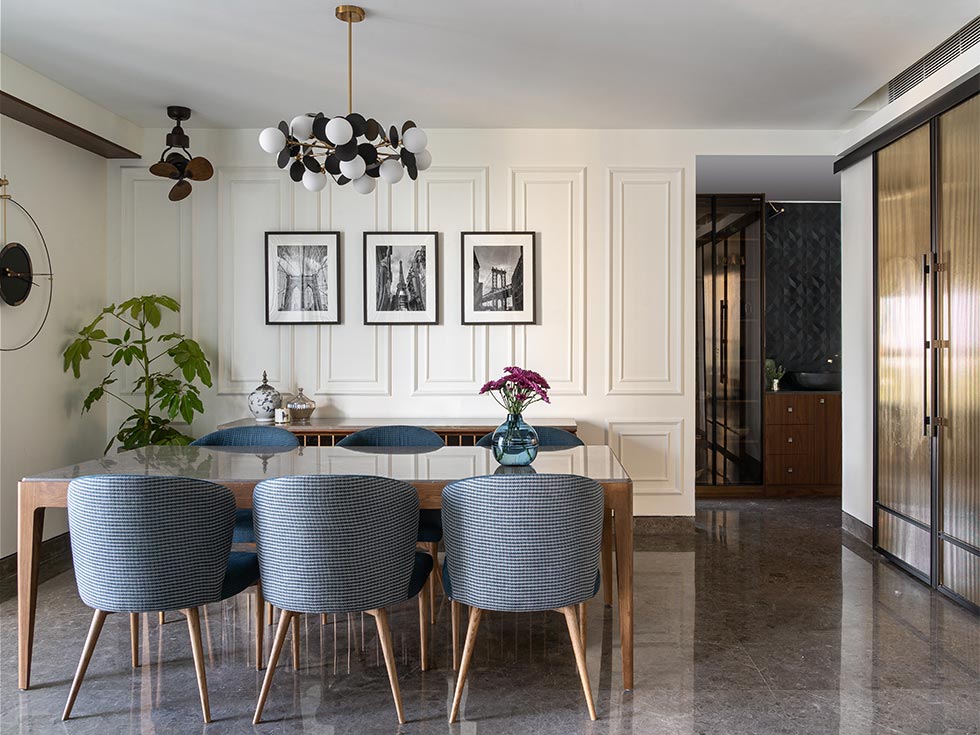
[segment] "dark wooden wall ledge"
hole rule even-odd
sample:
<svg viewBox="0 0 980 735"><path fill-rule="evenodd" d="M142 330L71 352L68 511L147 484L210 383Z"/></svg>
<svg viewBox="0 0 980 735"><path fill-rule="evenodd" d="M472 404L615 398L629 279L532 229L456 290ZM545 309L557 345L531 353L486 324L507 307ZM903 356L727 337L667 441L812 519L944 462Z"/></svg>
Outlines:
<svg viewBox="0 0 980 735"><path fill-rule="evenodd" d="M140 155L101 136L5 92L0 91L0 114L4 115L52 136L108 159L140 159Z"/></svg>

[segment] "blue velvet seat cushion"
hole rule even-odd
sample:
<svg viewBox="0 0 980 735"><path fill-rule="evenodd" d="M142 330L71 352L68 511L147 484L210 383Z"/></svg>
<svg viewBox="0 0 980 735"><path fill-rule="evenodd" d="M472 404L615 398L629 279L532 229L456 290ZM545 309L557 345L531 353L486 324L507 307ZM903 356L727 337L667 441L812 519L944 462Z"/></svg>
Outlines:
<svg viewBox="0 0 980 735"><path fill-rule="evenodd" d="M429 554L422 552L416 552L414 566L410 582L408 593L408 600L415 596L421 591L433 568L433 559Z"/></svg>
<svg viewBox="0 0 980 735"><path fill-rule="evenodd" d="M424 509L420 511L420 524L419 528L418 541L423 542L436 543L442 540L443 535L441 510L437 509Z"/></svg>
<svg viewBox="0 0 980 735"><path fill-rule="evenodd" d="M451 600L454 599L452 591L452 585L447 564L443 564L442 571L442 578L444 591L447 598ZM600 585L600 571L596 572L595 582L592 594L593 598L598 593Z"/></svg>
<svg viewBox="0 0 980 735"><path fill-rule="evenodd" d="M233 543L250 543L254 544L256 542L253 525L253 514L251 509L239 509L235 511L235 522L233 534Z"/></svg>
<svg viewBox="0 0 980 735"><path fill-rule="evenodd" d="M260 574L257 554L249 552L231 552L229 558L221 593L222 599L227 599L236 595L258 581Z"/></svg>

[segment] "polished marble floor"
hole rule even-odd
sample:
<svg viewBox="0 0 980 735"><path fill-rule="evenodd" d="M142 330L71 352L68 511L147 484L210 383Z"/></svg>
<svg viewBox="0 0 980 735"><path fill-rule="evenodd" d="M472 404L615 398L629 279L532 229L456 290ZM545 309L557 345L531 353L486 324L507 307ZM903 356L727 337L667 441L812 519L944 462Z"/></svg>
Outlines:
<svg viewBox="0 0 980 735"><path fill-rule="evenodd" d="M161 629L152 618L142 628L142 667L130 668L128 622L124 616L109 616L70 723L58 720L91 615L77 597L70 572L44 583L39 590L39 619L32 691L16 690L15 601L0 604L0 734L95 733L420 733L455 732L464 735L518 733L980 733L980 621L889 565L840 531L839 500L699 502L695 533L649 534L639 520L636 561L636 691L620 689L617 611L594 599L589 606L588 664L600 720L589 722L563 620L557 614L491 615L483 622L459 725L445 721L455 682L450 663L448 607L443 604L432 632L434 668L423 673L418 666L417 607L407 604L391 617L408 724L398 727L371 618L335 618L325 627L313 615L303 619L301 671L281 663L266 708L267 722L253 728L250 720L261 678L252 667L249 596L209 607L203 621L213 724L201 724L191 653L183 620L175 615Z"/></svg>

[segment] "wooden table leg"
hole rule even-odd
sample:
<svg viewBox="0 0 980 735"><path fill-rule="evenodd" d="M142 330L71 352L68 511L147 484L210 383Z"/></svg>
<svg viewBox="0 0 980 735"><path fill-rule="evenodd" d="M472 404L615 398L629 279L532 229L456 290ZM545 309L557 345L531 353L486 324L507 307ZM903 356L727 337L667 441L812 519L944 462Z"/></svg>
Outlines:
<svg viewBox="0 0 980 735"><path fill-rule="evenodd" d="M616 507L614 517L616 552L616 573L618 594L623 682L624 689L633 690L633 527L632 494L628 492L622 507Z"/></svg>
<svg viewBox="0 0 980 735"><path fill-rule="evenodd" d="M604 508L603 515L601 550L601 580L605 605L611 608L613 601L613 520L611 508Z"/></svg>
<svg viewBox="0 0 980 735"><path fill-rule="evenodd" d="M18 689L29 690L33 647L37 599L39 560L45 508L35 507L34 500L26 483L19 483L18 502L18 557L17 561L18 617Z"/></svg>

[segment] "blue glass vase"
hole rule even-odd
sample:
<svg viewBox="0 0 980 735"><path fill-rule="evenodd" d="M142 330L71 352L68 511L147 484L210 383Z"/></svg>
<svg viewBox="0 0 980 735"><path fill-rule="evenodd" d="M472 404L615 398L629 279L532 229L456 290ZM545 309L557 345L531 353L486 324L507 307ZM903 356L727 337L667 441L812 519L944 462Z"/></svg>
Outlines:
<svg viewBox="0 0 980 735"><path fill-rule="evenodd" d="M536 457L538 452L538 436L536 430L523 420L522 414L508 414L507 420L496 429L492 436L492 449L494 457L500 464L510 466L523 466L530 465Z"/></svg>

